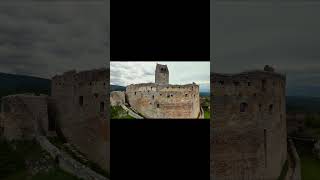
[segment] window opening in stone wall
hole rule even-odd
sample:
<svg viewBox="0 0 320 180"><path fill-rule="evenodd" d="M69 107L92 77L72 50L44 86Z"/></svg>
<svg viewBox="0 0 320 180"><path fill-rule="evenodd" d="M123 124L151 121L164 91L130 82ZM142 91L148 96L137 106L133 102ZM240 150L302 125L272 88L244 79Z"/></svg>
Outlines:
<svg viewBox="0 0 320 180"><path fill-rule="evenodd" d="M259 111L261 112L262 109L262 105L260 103L259 105Z"/></svg>
<svg viewBox="0 0 320 180"><path fill-rule="evenodd" d="M90 82L89 84L91 87L92 83L92 82Z"/></svg>
<svg viewBox="0 0 320 180"><path fill-rule="evenodd" d="M152 99L154 99L154 95L152 95Z"/></svg>
<svg viewBox="0 0 320 180"><path fill-rule="evenodd" d="M83 106L83 96L79 96L79 105L82 106Z"/></svg>
<svg viewBox="0 0 320 180"><path fill-rule="evenodd" d="M265 91L266 89L266 80L264 78L262 81L262 91Z"/></svg>
<svg viewBox="0 0 320 180"><path fill-rule="evenodd" d="M94 93L95 98L98 98L98 93Z"/></svg>
<svg viewBox="0 0 320 180"><path fill-rule="evenodd" d="M240 106L240 112L246 112L248 107L248 104L246 103L241 103Z"/></svg>
<svg viewBox="0 0 320 180"><path fill-rule="evenodd" d="M167 95L167 98L171 97L169 96L171 95Z"/></svg>
<svg viewBox="0 0 320 180"><path fill-rule="evenodd" d="M272 113L273 111L273 104L270 104L269 107L269 113Z"/></svg>
<svg viewBox="0 0 320 180"><path fill-rule="evenodd" d="M136 95L136 91L134 94Z"/></svg>
<svg viewBox="0 0 320 180"><path fill-rule="evenodd" d="M264 131L264 148L265 154L264 152L265 156L265 168L267 168L267 132L265 128Z"/></svg>
<svg viewBox="0 0 320 180"><path fill-rule="evenodd" d="M172 93L171 96L172 97L173 97Z"/></svg>
<svg viewBox="0 0 320 180"><path fill-rule="evenodd" d="M56 118L55 116L56 114L54 110L50 104L47 106L48 118L48 130L50 131L54 131L55 129L56 124L55 120Z"/></svg>
<svg viewBox="0 0 320 180"><path fill-rule="evenodd" d="M100 112L104 112L104 106L105 106L104 102L100 102Z"/></svg>
<svg viewBox="0 0 320 180"><path fill-rule="evenodd" d="M248 82L248 86L251 86L251 82Z"/></svg>
<svg viewBox="0 0 320 180"><path fill-rule="evenodd" d="M157 108L159 108L159 104L157 104Z"/></svg>
<svg viewBox="0 0 320 180"><path fill-rule="evenodd" d="M185 94L185 97L189 96L187 95L189 94Z"/></svg>

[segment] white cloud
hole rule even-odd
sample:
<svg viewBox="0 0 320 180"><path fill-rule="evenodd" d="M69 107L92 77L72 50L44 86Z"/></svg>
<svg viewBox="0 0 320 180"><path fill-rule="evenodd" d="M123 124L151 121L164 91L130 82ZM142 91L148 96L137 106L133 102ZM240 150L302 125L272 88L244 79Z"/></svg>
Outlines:
<svg viewBox="0 0 320 180"><path fill-rule="evenodd" d="M111 84L115 85L119 85L126 86L130 84L153 82L155 81L155 69L157 63L162 64L167 64L169 71L169 84L186 84L194 82L204 87L208 87L210 82L210 62L110 62L110 80Z"/></svg>

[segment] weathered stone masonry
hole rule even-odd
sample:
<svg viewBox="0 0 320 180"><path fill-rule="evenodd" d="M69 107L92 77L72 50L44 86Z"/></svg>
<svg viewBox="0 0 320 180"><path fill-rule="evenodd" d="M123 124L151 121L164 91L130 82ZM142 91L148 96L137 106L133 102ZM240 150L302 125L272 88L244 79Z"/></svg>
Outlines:
<svg viewBox="0 0 320 180"><path fill-rule="evenodd" d="M30 139L34 138L38 134L50 135L49 131L55 128L49 123L48 116L48 107L47 109L48 97L45 95L37 96L30 94L16 94L18 95L13 95L2 98L2 104L1 108L2 116L2 133L5 138L9 140L26 139Z"/></svg>
<svg viewBox="0 0 320 180"><path fill-rule="evenodd" d="M109 171L110 146L109 131L109 121L107 117L109 109L107 106L109 94L108 95L109 83L108 79L109 75L109 71L105 69L99 69L97 70L85 71L77 73L76 71L69 71L60 76L53 77L52 82L52 97L55 101L53 104L57 115L55 118L58 122L64 135L70 142L78 147L80 151L88 156L88 158L96 162Z"/></svg>
<svg viewBox="0 0 320 180"><path fill-rule="evenodd" d="M170 85L150 83L141 84L131 85L127 86L126 93L126 97L129 104L146 118L200 118L200 107L199 86L195 84L181 85Z"/></svg>
<svg viewBox="0 0 320 180"><path fill-rule="evenodd" d="M220 74L214 73L211 78L212 97L213 109L212 107L213 117L211 132L211 154L210 158L211 164L211 177L215 180L236 180L240 179L251 180L276 180L278 177L287 158L286 112L285 107L285 93L286 79L284 75L273 72L271 68L267 68L263 71L253 71L230 75L228 74Z"/></svg>

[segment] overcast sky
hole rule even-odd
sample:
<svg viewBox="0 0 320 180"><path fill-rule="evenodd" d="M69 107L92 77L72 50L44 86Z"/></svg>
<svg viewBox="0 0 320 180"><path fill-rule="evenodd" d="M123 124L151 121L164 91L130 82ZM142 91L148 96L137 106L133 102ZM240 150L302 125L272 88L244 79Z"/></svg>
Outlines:
<svg viewBox="0 0 320 180"><path fill-rule="evenodd" d="M109 0L75 1L70 0L68 1L63 0L54 2L45 1L39 2L26 0L24 1L0 2L0 72L37 76L39 77L50 78L57 73L61 73L73 69L81 70L105 67L109 56Z"/></svg>
<svg viewBox="0 0 320 180"><path fill-rule="evenodd" d="M274 66L276 70L287 75L287 83L288 95L299 95L320 96L320 23L319 19L320 15L320 3L301 1L282 1L282 3L266 2L235 1L221 1L211 2L211 47L212 69L216 72L233 73L253 69L261 69L267 64Z"/></svg>
<svg viewBox="0 0 320 180"><path fill-rule="evenodd" d="M155 74L156 64L164 64L168 66L169 74L169 84L190 84L194 82L201 85L199 89L209 91L210 73L210 62L166 62L162 61L160 62L111 62L110 67L110 84L117 85L126 86L130 84L145 83L151 82L154 83L155 81Z"/></svg>

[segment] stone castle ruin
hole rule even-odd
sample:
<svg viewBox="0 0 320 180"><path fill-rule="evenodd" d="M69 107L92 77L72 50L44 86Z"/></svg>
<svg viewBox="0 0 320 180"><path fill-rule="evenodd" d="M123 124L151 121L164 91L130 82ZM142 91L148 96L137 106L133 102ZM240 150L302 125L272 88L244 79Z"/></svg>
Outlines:
<svg viewBox="0 0 320 180"><path fill-rule="evenodd" d="M155 72L155 83L150 83L132 84L126 87L125 93L117 91L111 92L110 100L112 105L116 105L123 104L120 102L126 102L131 109L141 114L145 118L204 118L204 113L200 106L199 86L194 83L193 84L179 85L173 85L169 84L169 71L166 65L157 64Z"/></svg>
<svg viewBox="0 0 320 180"><path fill-rule="evenodd" d="M110 167L109 161L110 157L110 152L109 121L107 115L109 111L108 105L109 103L108 95L109 85L109 69L97 69L95 70L78 72L74 71L70 71L53 77L51 83L51 96L42 95L38 96L30 94L13 95L2 98L2 111L0 118L0 135L10 140L19 139L31 139L39 135L52 136L59 133L70 143L73 145L90 160L98 164L104 169L109 171Z"/></svg>
<svg viewBox="0 0 320 180"><path fill-rule="evenodd" d="M237 74L223 74L213 73L211 80L213 106L212 110L213 118L210 137L211 151L210 159L211 165L210 169L211 178L215 180L231 180L235 179L256 180L277 180L287 159L286 103L285 102L286 78L284 75L274 72L273 68L266 66L264 70L249 71Z"/></svg>

